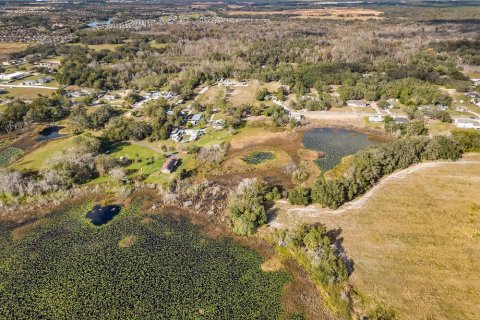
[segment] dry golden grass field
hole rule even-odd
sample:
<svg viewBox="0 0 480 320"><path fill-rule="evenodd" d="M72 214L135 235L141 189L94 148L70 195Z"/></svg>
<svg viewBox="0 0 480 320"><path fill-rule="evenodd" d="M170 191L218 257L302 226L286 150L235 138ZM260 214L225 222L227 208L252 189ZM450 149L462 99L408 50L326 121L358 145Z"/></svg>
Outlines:
<svg viewBox="0 0 480 320"><path fill-rule="evenodd" d="M286 226L293 221L322 222L331 228L340 228L344 246L348 255L355 262L355 269L351 277L352 284L367 301L373 300L382 302L396 310L398 319L480 319L480 154L464 157L468 161L420 165L387 180L358 206L351 206L335 211L312 207L293 208L283 203L279 205L281 211L276 223Z"/></svg>
<svg viewBox="0 0 480 320"><path fill-rule="evenodd" d="M36 98L40 95L45 95L49 96L55 93L56 90L52 89L41 88L29 87L17 87L11 88L7 86L2 86L0 89L3 89L7 91L7 92L1 95L0 94L0 98L5 97L10 97L24 99L32 99Z"/></svg>
<svg viewBox="0 0 480 320"><path fill-rule="evenodd" d="M382 14L384 13L376 10L361 8L319 8L317 9L296 9L277 11L226 11L226 14L231 16L246 15L291 15L300 18L334 19L349 20L358 19L356 20L379 19L383 19Z"/></svg>
<svg viewBox="0 0 480 320"><path fill-rule="evenodd" d="M24 49L29 45L28 43L14 42L2 42L4 43L0 43L0 61L5 61L8 59L8 55L11 53L23 50Z"/></svg>

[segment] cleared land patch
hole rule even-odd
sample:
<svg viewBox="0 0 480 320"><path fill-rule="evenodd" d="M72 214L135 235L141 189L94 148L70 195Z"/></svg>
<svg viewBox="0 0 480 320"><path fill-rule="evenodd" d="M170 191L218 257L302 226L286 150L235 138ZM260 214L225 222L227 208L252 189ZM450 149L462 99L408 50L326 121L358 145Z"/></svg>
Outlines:
<svg viewBox="0 0 480 320"><path fill-rule="evenodd" d="M2 42L4 43L0 43L0 61L5 60L7 60L9 54L15 52L20 51L24 49L29 45L28 43L16 42Z"/></svg>
<svg viewBox="0 0 480 320"><path fill-rule="evenodd" d="M8 97L28 99L32 99L36 98L40 95L44 95L49 96L55 93L56 90L43 88L27 87L16 87L2 86L0 89L6 90L8 92L1 94L0 93L0 98Z"/></svg>

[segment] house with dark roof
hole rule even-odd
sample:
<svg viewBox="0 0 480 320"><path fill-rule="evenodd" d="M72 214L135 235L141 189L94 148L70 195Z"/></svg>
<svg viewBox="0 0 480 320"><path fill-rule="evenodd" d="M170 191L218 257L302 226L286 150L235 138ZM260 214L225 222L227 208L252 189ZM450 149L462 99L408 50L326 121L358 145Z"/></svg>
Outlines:
<svg viewBox="0 0 480 320"><path fill-rule="evenodd" d="M169 174L173 172L178 164L179 163L179 159L177 157L173 156L169 157L162 166L161 172Z"/></svg>
<svg viewBox="0 0 480 320"><path fill-rule="evenodd" d="M405 124L409 122L410 121L406 118L400 117L395 117L394 120L397 124Z"/></svg>

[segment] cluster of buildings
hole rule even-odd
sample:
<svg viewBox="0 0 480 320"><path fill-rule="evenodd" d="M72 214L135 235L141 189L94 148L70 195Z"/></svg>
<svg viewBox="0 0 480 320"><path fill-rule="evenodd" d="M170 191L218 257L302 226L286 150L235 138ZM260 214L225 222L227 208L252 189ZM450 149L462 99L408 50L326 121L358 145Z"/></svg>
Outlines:
<svg viewBox="0 0 480 320"><path fill-rule="evenodd" d="M170 139L176 142L185 143L196 141L199 138L206 132L205 128L200 129L196 128L189 129L187 128L182 128L178 127L180 128L176 128L171 132ZM187 119L185 123L189 125L190 127L199 125L201 120L203 119L203 114L199 113L196 113L187 115ZM215 119L215 115L213 115L207 123L207 126L216 130L220 130L224 128L225 123L223 119ZM181 111L186 114L188 113L188 110Z"/></svg>
<svg viewBox="0 0 480 320"><path fill-rule="evenodd" d="M418 108L416 109L423 111L430 111L428 112L437 111L444 111L448 110L448 106L442 105L421 105L423 106L418 106Z"/></svg>
<svg viewBox="0 0 480 320"><path fill-rule="evenodd" d="M42 32L37 31L35 28L9 27L0 28L0 42L21 42L28 43L32 42L41 43L66 43L72 41L73 37L74 37L69 30L65 30L65 32L54 31Z"/></svg>
<svg viewBox="0 0 480 320"><path fill-rule="evenodd" d="M48 83L50 83L53 79L52 77L46 76L48 77L43 77L38 79L30 80L25 81L21 83L22 85L31 86L39 86Z"/></svg>
<svg viewBox="0 0 480 320"><path fill-rule="evenodd" d="M480 107L480 93L474 91L466 93L466 95L471 99L470 101L471 103L476 105L476 106Z"/></svg>
<svg viewBox="0 0 480 320"><path fill-rule="evenodd" d="M205 133L205 129L184 129L176 128L171 132L170 139L176 142L179 142L184 143L196 141L199 137Z"/></svg>
<svg viewBox="0 0 480 320"><path fill-rule="evenodd" d="M248 83L244 81L240 81L224 79L223 78L219 80L218 84L219 86L230 87L244 87L248 86Z"/></svg>
<svg viewBox="0 0 480 320"><path fill-rule="evenodd" d="M383 115L377 115L373 116L369 116L368 120L372 123L380 123L384 122L385 119ZM398 124L405 124L409 122L410 121L406 118L402 117L393 117L393 120Z"/></svg>
<svg viewBox="0 0 480 320"><path fill-rule="evenodd" d="M170 91L162 92L155 91L151 91L143 95L141 101L139 101L132 105L132 108L135 109L142 107L146 103L150 101L158 99L163 98L169 101L172 101L177 99L178 97L179 96ZM181 103L184 101L180 100L176 103Z"/></svg>
<svg viewBox="0 0 480 320"><path fill-rule="evenodd" d="M351 107L360 108L364 108L368 106L368 104L362 100L347 100L346 102L347 106Z"/></svg>
<svg viewBox="0 0 480 320"><path fill-rule="evenodd" d="M259 21L259 19L239 18L228 18L209 15L191 16L187 15L183 16L179 15L170 15L159 18L148 19L133 19L121 22L101 24L97 24L90 27L97 29L112 29L133 30L137 31L158 25L170 25L174 24L189 25L207 24L214 25L229 23L244 23L254 21Z"/></svg>

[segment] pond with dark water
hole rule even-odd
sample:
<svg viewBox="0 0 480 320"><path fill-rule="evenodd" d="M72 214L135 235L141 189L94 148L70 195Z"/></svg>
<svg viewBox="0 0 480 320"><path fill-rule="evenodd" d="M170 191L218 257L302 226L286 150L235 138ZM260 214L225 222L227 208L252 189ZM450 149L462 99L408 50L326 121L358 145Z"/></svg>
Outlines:
<svg viewBox="0 0 480 320"><path fill-rule="evenodd" d="M65 127L59 126L50 126L46 128L39 132L40 137L35 140L38 141L46 141L59 138L66 136L65 134L60 134L60 131Z"/></svg>
<svg viewBox="0 0 480 320"><path fill-rule="evenodd" d="M305 148L321 152L325 154L325 156L316 160L317 164L323 172L330 170L340 163L343 157L354 154L360 150L372 145L379 143L379 139L372 135L366 134L356 131L347 129L325 128L316 128L305 132L302 142Z"/></svg>
<svg viewBox="0 0 480 320"><path fill-rule="evenodd" d="M89 218L94 225L102 225L107 223L113 219L120 211L120 206L116 205L110 205L102 207L103 206L96 205L92 210L87 213L86 217Z"/></svg>

